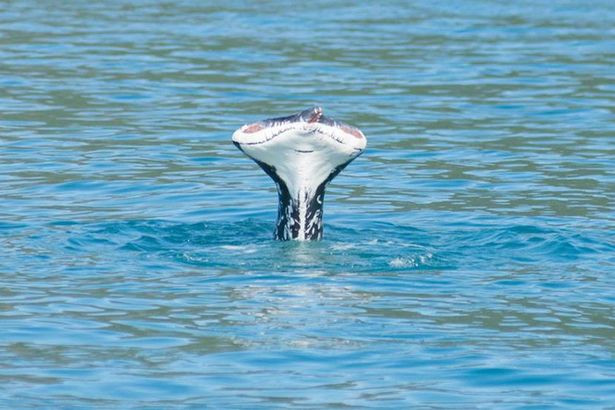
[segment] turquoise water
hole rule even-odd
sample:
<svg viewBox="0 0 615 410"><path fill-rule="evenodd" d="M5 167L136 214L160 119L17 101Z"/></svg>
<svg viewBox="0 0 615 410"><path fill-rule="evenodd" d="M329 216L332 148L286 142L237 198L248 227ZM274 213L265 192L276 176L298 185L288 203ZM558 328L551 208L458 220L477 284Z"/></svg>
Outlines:
<svg viewBox="0 0 615 410"><path fill-rule="evenodd" d="M251 4L232 0L211 7L194 2L115 1L66 4L26 1L0 4L0 408L610 408L615 401L615 9L609 1L512 2L500 5L484 1L426 2L353 5L342 1ZM230 143L230 134L244 123L321 104L329 116L360 127L368 138L368 150L333 181L326 194L324 241L311 243L272 241L277 199L272 181Z"/></svg>

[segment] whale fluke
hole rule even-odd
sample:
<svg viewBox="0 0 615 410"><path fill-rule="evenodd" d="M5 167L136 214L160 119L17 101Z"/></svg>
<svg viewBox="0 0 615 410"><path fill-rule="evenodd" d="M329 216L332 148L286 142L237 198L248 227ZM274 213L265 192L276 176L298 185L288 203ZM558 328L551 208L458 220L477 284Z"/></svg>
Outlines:
<svg viewBox="0 0 615 410"><path fill-rule="evenodd" d="M274 237L280 240L307 240L322 239L323 227L322 221L325 186L353 160L363 152L366 146L366 138L359 129L325 116L321 107L314 107L290 116L273 118L245 125L234 132L232 138L233 143L244 153L258 164L276 183L279 199L278 214Z"/></svg>

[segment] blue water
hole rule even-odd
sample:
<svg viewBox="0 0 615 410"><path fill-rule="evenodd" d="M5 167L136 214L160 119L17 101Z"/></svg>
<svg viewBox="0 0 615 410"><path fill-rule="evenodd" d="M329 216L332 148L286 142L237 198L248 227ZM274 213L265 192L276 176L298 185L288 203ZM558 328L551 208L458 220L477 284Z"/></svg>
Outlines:
<svg viewBox="0 0 615 410"><path fill-rule="evenodd" d="M275 0L257 7L234 0L213 6L190 2L124 2L54 5L29 1L1 4L0 13L0 408L611 408L615 402L615 75L615 10L608 1L515 2L507 5L473 0L431 5L423 2L354 5L340 1L302 3L291 7ZM242 124L265 117L289 114L319 103L328 115L359 127L368 138L368 150L331 183L325 199L325 239L318 243L272 241L277 199L272 180L230 144L230 134Z"/></svg>

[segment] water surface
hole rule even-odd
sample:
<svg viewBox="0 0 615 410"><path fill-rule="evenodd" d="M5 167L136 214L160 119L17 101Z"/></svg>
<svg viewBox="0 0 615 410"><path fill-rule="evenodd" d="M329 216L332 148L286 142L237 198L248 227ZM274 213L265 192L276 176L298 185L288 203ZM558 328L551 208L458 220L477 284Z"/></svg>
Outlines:
<svg viewBox="0 0 615 410"><path fill-rule="evenodd" d="M439 4L416 2L353 5L342 1L250 4L232 0L212 7L189 1L169 3L148 1L65 4L27 1L0 2L0 405L9 408L324 408L479 408L610 407L615 400L615 98L615 10L609 1L514 2L458 1ZM315 104L323 105L327 114L361 128L368 137L368 149L329 186L325 206L325 240L316 243L276 242L271 240L276 210L276 190L266 175L230 144L230 134L242 124L269 116L287 115Z"/></svg>

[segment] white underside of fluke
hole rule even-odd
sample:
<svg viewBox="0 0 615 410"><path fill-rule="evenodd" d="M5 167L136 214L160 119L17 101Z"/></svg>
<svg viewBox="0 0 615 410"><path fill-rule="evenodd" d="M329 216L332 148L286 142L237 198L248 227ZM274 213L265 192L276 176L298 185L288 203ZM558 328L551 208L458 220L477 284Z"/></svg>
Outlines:
<svg viewBox="0 0 615 410"><path fill-rule="evenodd" d="M365 147L365 139L360 140L352 136L346 136L336 128L322 124L297 122L268 128L253 136L251 140L235 137L242 129L233 134L233 140L239 143L243 151L249 156L255 159L275 168L277 174L285 183L292 197L299 198L301 192L313 194L318 186L325 181L334 169L359 155Z"/></svg>
<svg viewBox="0 0 615 410"><path fill-rule="evenodd" d="M290 123L281 123L251 132L254 126L245 126L236 131L232 138L246 155L273 168L277 176L287 188L291 201L278 217L297 222L300 229L293 238L292 225L285 225L282 239L293 239L304 240L313 238L308 236L316 225L321 229L322 219L322 203L319 199L320 207L315 212L308 210L308 204L315 196L318 189L338 167L347 163L362 153L366 145L366 140L363 135L352 135L336 127L321 123L299 121ZM296 219L292 217L294 210Z"/></svg>

